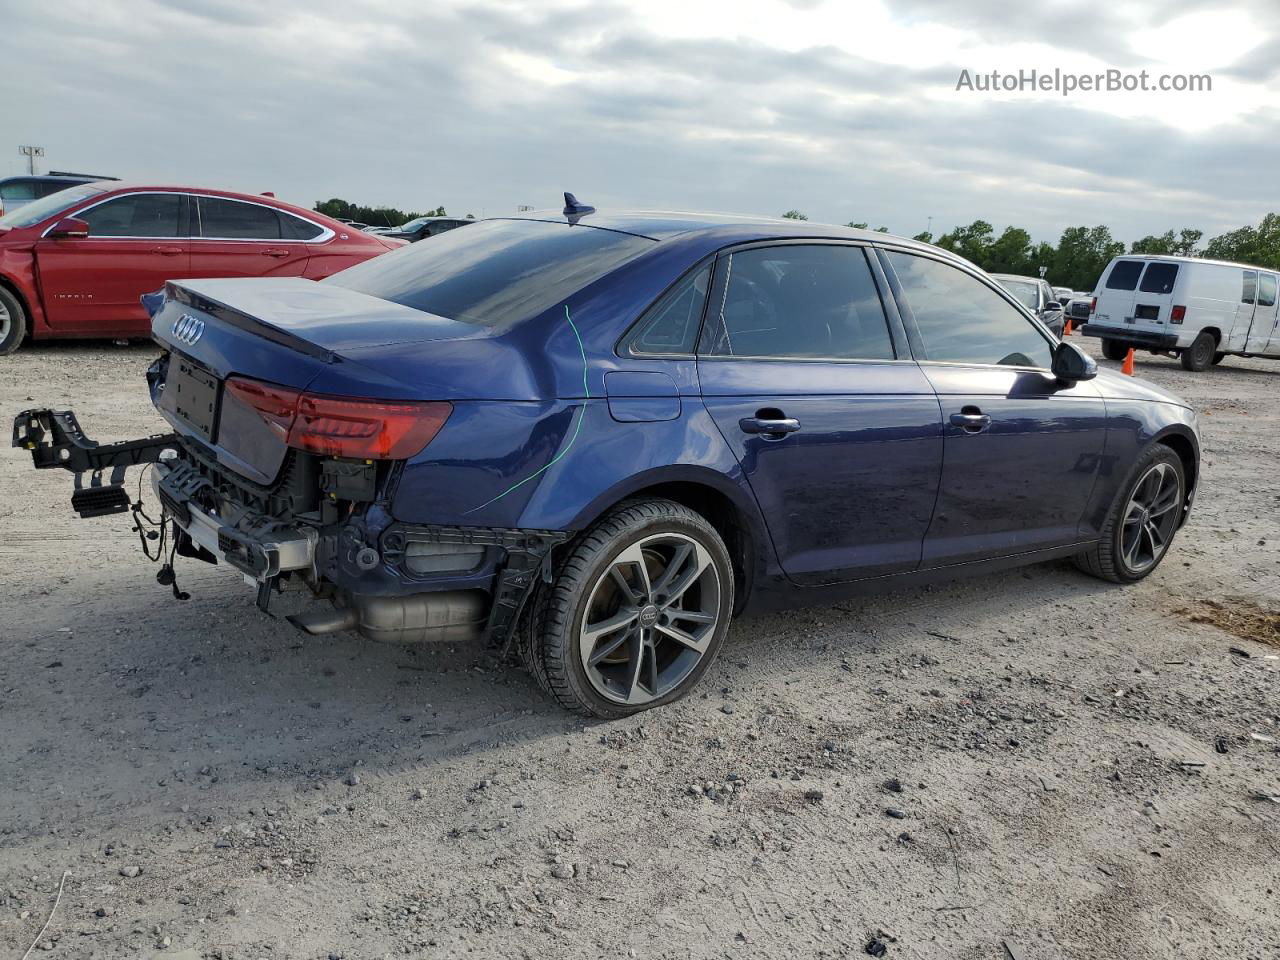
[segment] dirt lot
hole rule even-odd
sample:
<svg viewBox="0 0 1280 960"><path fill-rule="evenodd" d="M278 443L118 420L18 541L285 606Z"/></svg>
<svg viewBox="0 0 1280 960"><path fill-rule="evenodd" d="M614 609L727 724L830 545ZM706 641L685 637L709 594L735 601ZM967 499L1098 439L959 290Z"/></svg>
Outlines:
<svg viewBox="0 0 1280 960"><path fill-rule="evenodd" d="M1280 585L1280 364L1233 359L1198 376L1165 359L1141 357L1137 372L1193 400L1202 415L1205 473L1194 516L1156 576L1125 590L1087 578L1065 563L737 624L700 697L630 721L585 725L567 718L517 669L493 664L476 648L391 649L345 637L312 639L257 613L250 590L226 571L188 562L178 569L189 603L173 602L122 517L80 521L69 512L70 477L34 473L19 450L0 455L0 954L20 959L46 919L65 871L62 901L34 956L232 958L514 957L856 957L879 939L890 958L1273 958L1280 955L1280 650L1274 645ZM99 440L160 430L140 380L149 348L39 346L0 361L0 409L6 418L28 405L73 405Z"/></svg>

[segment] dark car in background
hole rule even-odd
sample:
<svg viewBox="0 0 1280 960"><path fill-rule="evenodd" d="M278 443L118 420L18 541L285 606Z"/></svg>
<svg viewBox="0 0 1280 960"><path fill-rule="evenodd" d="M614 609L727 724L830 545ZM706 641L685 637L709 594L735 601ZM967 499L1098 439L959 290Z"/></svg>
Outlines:
<svg viewBox="0 0 1280 960"><path fill-rule="evenodd" d="M389 231L384 235L414 242L477 222L473 219L442 216L443 217L427 216L415 219Z"/></svg>
<svg viewBox="0 0 1280 960"><path fill-rule="evenodd" d="M0 178L0 216L18 209L33 201L38 200L71 186L98 181L115 181L116 177L55 171L44 175L25 175Z"/></svg>
<svg viewBox="0 0 1280 960"><path fill-rule="evenodd" d="M174 553L227 565L254 585L264 610L285 584L309 588L323 601L290 618L310 634L354 629L366 638L408 643L479 638L517 650L541 685L566 708L601 717L620 717L687 694L717 655L734 614L829 602L856 592L1069 556L1094 576L1125 584L1148 576L1162 560L1191 506L1200 458L1195 414L1181 400L1145 382L1103 371L970 263L932 246L873 232L803 222L656 213L583 214L577 204L558 214L487 220L363 263L315 285L299 278L176 280L150 302L152 335L165 351L147 374L153 402L174 433L96 447L68 412L30 410L16 417L13 440L41 466L66 468L102 482L78 483L72 504L86 516L128 510L131 490L103 472L148 462Z"/></svg>
<svg viewBox="0 0 1280 960"><path fill-rule="evenodd" d="M63 189L0 217L0 355L14 352L28 335L35 339L147 336L151 323L138 298L175 277L291 277L318 279L401 246L405 243L364 233L317 213L262 195L250 195L192 187L131 185L96 181Z"/></svg>
<svg viewBox="0 0 1280 960"><path fill-rule="evenodd" d="M1065 327L1064 305L1058 301L1050 285L1042 279L1008 274L992 274L993 278L1048 327L1057 337L1061 338Z"/></svg>

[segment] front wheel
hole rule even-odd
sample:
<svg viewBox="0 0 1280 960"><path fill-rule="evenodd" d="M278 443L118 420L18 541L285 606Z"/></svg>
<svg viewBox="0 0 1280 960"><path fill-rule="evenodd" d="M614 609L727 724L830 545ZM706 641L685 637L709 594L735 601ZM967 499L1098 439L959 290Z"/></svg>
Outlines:
<svg viewBox="0 0 1280 960"><path fill-rule="evenodd" d="M12 354L19 348L26 334L26 315L19 300L8 290L0 285L0 355Z"/></svg>
<svg viewBox="0 0 1280 960"><path fill-rule="evenodd" d="M1122 341L1110 339L1102 339L1102 351L1105 358L1112 361L1122 361L1126 356L1128 349L1128 345Z"/></svg>
<svg viewBox="0 0 1280 960"><path fill-rule="evenodd" d="M1200 372L1208 368L1216 351L1217 343L1212 334L1203 331L1195 339L1190 346L1182 351L1180 355L1181 364L1185 370L1195 372Z"/></svg>
<svg viewBox="0 0 1280 960"><path fill-rule="evenodd" d="M1103 525L1100 539L1092 548L1074 558L1078 567L1097 577L1118 583L1137 582L1153 572L1167 553L1180 522L1185 498L1186 480L1182 462L1175 452L1163 444L1156 444L1144 453L1128 476Z"/></svg>
<svg viewBox="0 0 1280 960"><path fill-rule="evenodd" d="M568 710L601 718L619 718L678 699L695 685L714 660L726 636L733 607L734 585L732 564L721 536L701 515L673 501L654 499L623 503L583 534L560 566L554 583L544 591L533 614L525 659L542 685Z"/></svg>

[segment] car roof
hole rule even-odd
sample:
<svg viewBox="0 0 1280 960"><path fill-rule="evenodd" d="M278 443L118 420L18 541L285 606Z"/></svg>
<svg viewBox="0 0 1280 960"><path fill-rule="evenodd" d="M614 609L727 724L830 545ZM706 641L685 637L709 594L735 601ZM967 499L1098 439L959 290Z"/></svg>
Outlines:
<svg viewBox="0 0 1280 960"><path fill-rule="evenodd" d="M34 174L14 175L8 177L0 178L0 183L7 183L17 181L66 182L73 185L83 183L104 181L115 182L115 178L90 175L69 174L50 174L38 175Z"/></svg>
<svg viewBox="0 0 1280 960"><path fill-rule="evenodd" d="M208 187L185 185L146 183L130 183L111 181L98 181L105 185L104 193L167 192L177 192L248 201L285 210L292 213L302 213L311 218L319 218L328 221L333 219L317 211L307 209L272 196L238 192Z"/></svg>
<svg viewBox="0 0 1280 960"><path fill-rule="evenodd" d="M993 273L989 275L995 279L1004 280L1009 280L1033 283L1047 282L1042 278L1019 275L1000 273Z"/></svg>
<svg viewBox="0 0 1280 960"><path fill-rule="evenodd" d="M1162 261L1178 263L1201 264L1273 272L1278 272L1273 268L1240 262L1220 260L1200 257L1157 254L1123 254L1113 258L1113 262L1121 260Z"/></svg>

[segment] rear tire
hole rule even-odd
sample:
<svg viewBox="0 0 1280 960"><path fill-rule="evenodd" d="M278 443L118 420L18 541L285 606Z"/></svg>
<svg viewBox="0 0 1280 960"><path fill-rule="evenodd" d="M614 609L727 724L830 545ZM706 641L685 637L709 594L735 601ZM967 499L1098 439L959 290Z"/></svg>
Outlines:
<svg viewBox="0 0 1280 960"><path fill-rule="evenodd" d="M559 566L554 583L543 588L529 620L530 633L522 650L525 665L562 706L573 712L605 719L616 719L676 700L693 688L713 662L727 634L733 606L734 585L731 559L720 535L700 514L670 500L650 499L623 503L583 533Z"/></svg>
<svg viewBox="0 0 1280 960"><path fill-rule="evenodd" d="M1200 372L1208 368L1213 359L1218 343L1211 333L1201 332L1189 347L1183 350L1180 355L1180 362L1184 369L1194 372Z"/></svg>
<svg viewBox="0 0 1280 960"><path fill-rule="evenodd" d="M1126 356L1128 349L1128 345L1121 341L1110 339L1102 339L1102 351L1105 358L1112 361L1122 361Z"/></svg>
<svg viewBox="0 0 1280 960"><path fill-rule="evenodd" d="M1117 583L1131 583L1143 579L1156 569L1167 554L1180 523L1186 496L1186 480L1181 458L1168 447L1158 443L1151 446L1139 459L1126 478L1103 524L1099 541L1088 550L1073 559L1080 569L1098 578Z"/></svg>
<svg viewBox="0 0 1280 960"><path fill-rule="evenodd" d="M8 355L14 353L21 345L26 335L27 329L26 314L18 298L6 288L0 285L0 355Z"/></svg>

